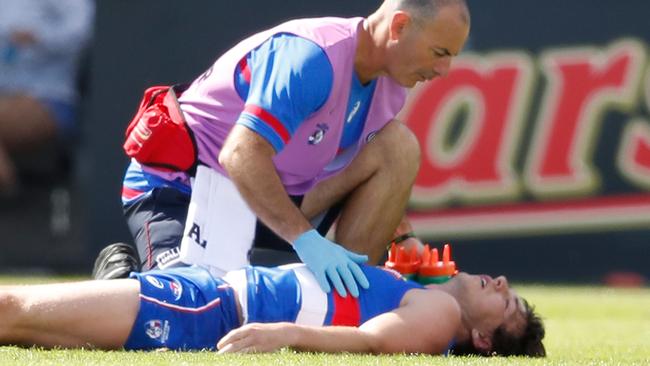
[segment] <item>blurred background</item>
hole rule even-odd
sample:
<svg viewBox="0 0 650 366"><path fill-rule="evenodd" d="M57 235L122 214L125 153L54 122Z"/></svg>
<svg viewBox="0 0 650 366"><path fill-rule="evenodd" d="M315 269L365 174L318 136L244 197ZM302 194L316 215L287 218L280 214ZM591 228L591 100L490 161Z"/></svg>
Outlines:
<svg viewBox="0 0 650 366"><path fill-rule="evenodd" d="M423 152L422 168L416 182L409 211L418 235L435 246L450 242L460 269L473 272L504 273L516 281L641 284L650 276L650 71L648 67L650 32L646 19L650 3L641 0L563 1L503 0L496 2L468 0L472 15L471 39L448 77L414 88L401 116L418 135ZM120 190L127 159L122 150L123 134L146 86L191 81L211 64L217 56L244 37L290 18L324 16L366 16L381 3L377 0L312 2L291 0L230 2L201 0L177 1L112 0L93 3L89 0L24 1L44 9L28 8L12 13L1 7L15 7L23 1L2 0L0 4L0 51L0 120L0 126L12 123L13 127L0 129L0 273L89 273L96 255L107 243L131 240L121 213ZM35 86L32 99L11 91L20 83L43 84L45 78L19 74L20 66L30 62L51 79L50 85L69 85L79 97L60 97L70 91L52 90L49 94ZM67 134L38 134L53 128L39 112L39 102L47 106L58 122L73 123L73 128L58 128ZM23 45L39 41L38 35L54 39L40 53L30 54ZM24 129L35 138L29 149L13 148L16 140L27 145ZM15 33L17 19L25 19L23 29L33 29L33 34ZM45 23L54 25L50 31L42 29ZM56 32L65 26L71 33Z"/></svg>

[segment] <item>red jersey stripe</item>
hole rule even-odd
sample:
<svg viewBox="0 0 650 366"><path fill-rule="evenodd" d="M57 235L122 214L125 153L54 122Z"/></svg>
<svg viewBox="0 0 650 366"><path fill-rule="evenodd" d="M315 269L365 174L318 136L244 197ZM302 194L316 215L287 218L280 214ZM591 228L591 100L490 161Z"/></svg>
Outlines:
<svg viewBox="0 0 650 366"><path fill-rule="evenodd" d="M282 140L285 145L291 137L289 132L283 124L270 113L262 108L258 106L249 104L245 106L244 111L259 118L263 121L267 123L278 135Z"/></svg>
<svg viewBox="0 0 650 366"><path fill-rule="evenodd" d="M360 310L360 306L358 298L354 298L349 293L347 297L342 297L333 289L334 308L331 323L332 325L345 326L359 326L361 317Z"/></svg>
<svg viewBox="0 0 650 366"><path fill-rule="evenodd" d="M251 80L251 72L247 62L247 56L243 57L239 63L240 70L245 81L249 84L250 84Z"/></svg>
<svg viewBox="0 0 650 366"><path fill-rule="evenodd" d="M145 192L141 191L126 187L123 186L122 191L122 197L126 199L131 199L136 197L144 193Z"/></svg>

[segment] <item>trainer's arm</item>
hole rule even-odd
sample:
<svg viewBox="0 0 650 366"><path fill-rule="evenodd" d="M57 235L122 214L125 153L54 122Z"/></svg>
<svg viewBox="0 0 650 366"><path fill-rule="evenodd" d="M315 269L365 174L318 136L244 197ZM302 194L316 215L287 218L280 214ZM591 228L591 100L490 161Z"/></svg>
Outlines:
<svg viewBox="0 0 650 366"><path fill-rule="evenodd" d="M326 292L331 291L330 282L341 296L347 296L346 287L354 297L358 296L357 281L361 287L368 288L369 284L358 264L367 261L367 256L350 252L339 245L329 241L316 231L297 206L293 204L283 186L272 160L275 150L265 138L247 127L236 124L226 140L219 156L219 161L226 171L242 196L252 210L270 229L293 245L299 257L314 274L321 288Z"/></svg>
<svg viewBox="0 0 650 366"><path fill-rule="evenodd" d="M272 161L275 151L271 144L257 133L242 125L235 125L224 144L219 156L219 162L236 186L244 199L256 215L279 236L291 243L302 233L312 229L311 225L301 212L292 202L283 186Z"/></svg>
<svg viewBox="0 0 650 366"><path fill-rule="evenodd" d="M416 353L439 354L444 352L457 330L460 323L460 310L455 300L448 295L438 291L410 290L402 306L396 310L382 314L366 322L358 328L354 327L333 326L321 327L298 325L291 323L250 324L230 332L217 345L221 352L268 352L284 347L291 347L297 350L334 353L339 352L368 353L378 354L383 353Z"/></svg>

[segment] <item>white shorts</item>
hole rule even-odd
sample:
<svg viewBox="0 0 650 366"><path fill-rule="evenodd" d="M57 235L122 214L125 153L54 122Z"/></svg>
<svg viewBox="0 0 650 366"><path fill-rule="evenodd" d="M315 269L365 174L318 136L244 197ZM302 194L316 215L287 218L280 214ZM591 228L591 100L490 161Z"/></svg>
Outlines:
<svg viewBox="0 0 650 366"><path fill-rule="evenodd" d="M181 242L180 258L184 263L205 266L213 275L220 276L230 270L241 268L249 264L248 253L252 245L255 234L256 217L241 196L233 183L221 174L206 166L199 166L192 184L192 193L183 238Z"/></svg>

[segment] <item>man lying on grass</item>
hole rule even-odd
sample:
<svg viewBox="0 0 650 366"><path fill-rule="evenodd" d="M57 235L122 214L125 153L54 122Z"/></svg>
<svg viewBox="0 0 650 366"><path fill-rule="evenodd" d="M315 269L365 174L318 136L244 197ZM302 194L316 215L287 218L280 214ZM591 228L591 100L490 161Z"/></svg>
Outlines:
<svg viewBox="0 0 650 366"><path fill-rule="evenodd" d="M362 266L362 270L375 286L361 290L358 298L339 296L336 291L324 293L309 270L301 264L273 268L251 267L229 273L222 278L214 278L206 271L197 267L181 268L132 274L130 279L40 285L0 287L0 344L70 348L85 347L104 349L150 350L160 348L179 350L217 349L221 352L265 352L287 347L307 351L375 353L395 353L460 354L545 356L543 323L525 301L509 288L506 278L460 273L444 284L423 286L403 279L395 272L378 267Z"/></svg>

